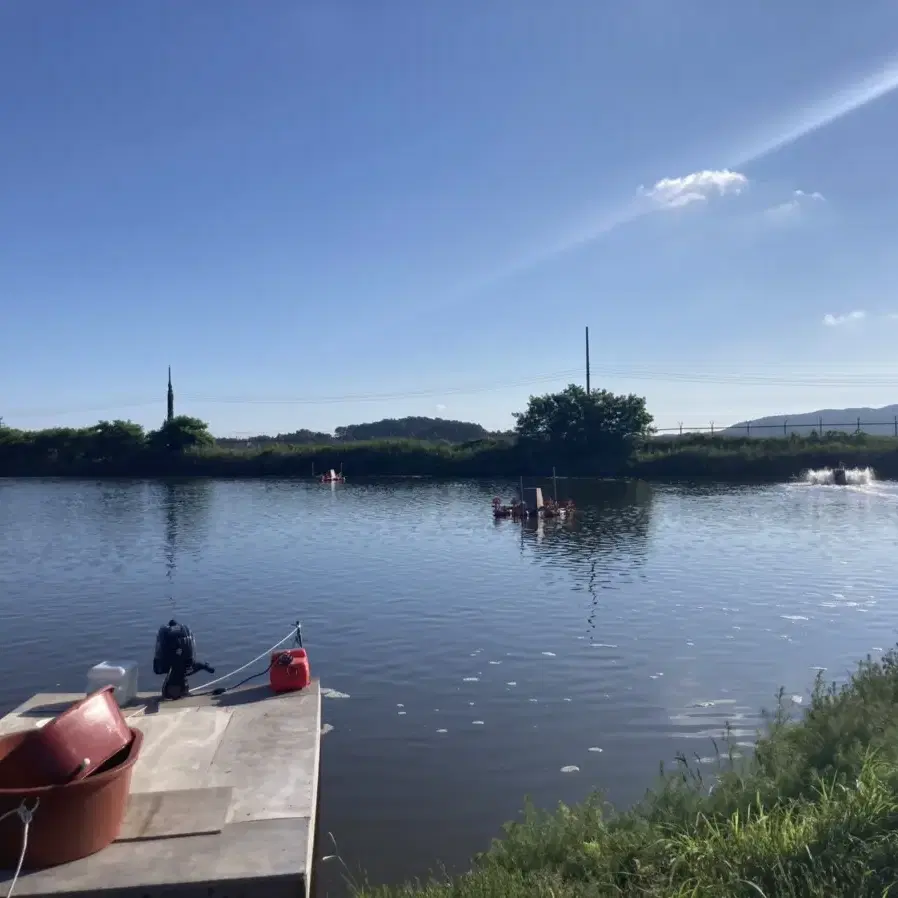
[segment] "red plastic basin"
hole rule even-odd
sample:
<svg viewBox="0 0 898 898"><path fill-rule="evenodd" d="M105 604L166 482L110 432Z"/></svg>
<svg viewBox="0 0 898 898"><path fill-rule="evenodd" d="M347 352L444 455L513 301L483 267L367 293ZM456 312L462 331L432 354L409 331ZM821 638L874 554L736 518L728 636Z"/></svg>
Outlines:
<svg viewBox="0 0 898 898"><path fill-rule="evenodd" d="M39 801L30 826L27 850L23 866L26 870L40 869L74 861L102 850L118 838L126 811L134 765L139 758L144 736L140 730L129 729L128 744L92 775L60 785L26 786L16 780L21 765L7 762L11 757L31 750L34 738L43 730L33 730L0 737L0 816L21 806L22 802L30 809ZM15 869L22 849L23 824L17 814L11 814L0 822L0 869Z"/></svg>

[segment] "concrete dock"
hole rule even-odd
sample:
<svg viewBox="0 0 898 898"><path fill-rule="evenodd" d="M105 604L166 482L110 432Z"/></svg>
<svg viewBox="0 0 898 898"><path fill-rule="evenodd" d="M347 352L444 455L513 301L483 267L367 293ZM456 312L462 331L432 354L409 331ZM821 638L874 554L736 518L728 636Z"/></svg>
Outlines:
<svg viewBox="0 0 898 898"><path fill-rule="evenodd" d="M141 694L136 702L122 710L130 724L144 733L142 753L134 768L129 804L120 838L102 852L67 865L21 874L15 888L15 896L68 896L99 893L105 898L176 898L211 895L220 898L310 896L318 795L321 715L320 683L317 679L300 692L275 695L267 685L241 688L218 696L199 696L162 703L155 694ZM41 725L84 696L80 694L38 694L0 720L0 736ZM12 879L12 870L0 872L0 894L6 894Z"/></svg>

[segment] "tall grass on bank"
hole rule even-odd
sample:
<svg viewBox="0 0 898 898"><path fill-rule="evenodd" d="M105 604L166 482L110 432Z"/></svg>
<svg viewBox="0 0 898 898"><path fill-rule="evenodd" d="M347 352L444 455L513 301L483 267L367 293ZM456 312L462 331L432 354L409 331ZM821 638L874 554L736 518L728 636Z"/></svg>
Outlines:
<svg viewBox="0 0 898 898"><path fill-rule="evenodd" d="M560 806L553 814L527 809L521 822L506 825L506 836L475 860L470 873L456 878L392 888L359 889L359 898L601 898L605 896L646 896L650 898L799 898L884 898L898 895L898 655L893 649L878 664L867 658L844 687L828 686L818 677L807 714L799 721L790 720L781 697L753 756L741 761L731 753L712 788L683 758L678 772L663 777L660 786L633 809L622 814L606 813L598 796L574 807Z"/></svg>
<svg viewBox="0 0 898 898"><path fill-rule="evenodd" d="M227 477L305 477L341 466L348 477L411 476L443 478L548 476L554 466L564 476L634 477L649 480L708 480L757 482L789 480L810 469L831 467L842 461L850 466L871 467L883 478L898 478L898 438L859 434L830 434L821 439L790 437L751 439L746 437L687 435L679 439L647 440L626 455L615 455L566 445L519 442L512 439L484 439L466 443L432 442L406 439L334 442L323 445L273 444L235 448L215 444L176 451L161 451L150 439L114 446L98 441L92 432L63 430L27 433L0 428L0 476L153 477L178 476Z"/></svg>
<svg viewBox="0 0 898 898"><path fill-rule="evenodd" d="M898 439L888 436L832 433L821 438L796 436L754 438L724 435L691 434L679 439L649 441L633 458L629 467L632 475L648 479L707 479L758 481L787 479L798 476L810 469L832 467L842 462L851 467L872 467L882 478L898 477Z"/></svg>

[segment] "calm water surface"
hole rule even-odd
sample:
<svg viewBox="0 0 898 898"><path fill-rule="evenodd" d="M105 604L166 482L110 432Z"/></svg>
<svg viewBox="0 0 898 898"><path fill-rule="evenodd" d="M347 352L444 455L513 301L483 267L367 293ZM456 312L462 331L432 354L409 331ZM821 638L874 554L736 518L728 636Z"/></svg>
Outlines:
<svg viewBox="0 0 898 898"><path fill-rule="evenodd" d="M37 690L83 689L86 669L103 658L139 659L143 688L159 687L150 664L156 629L173 615L193 627L202 657L223 673L258 655L301 618L315 674L338 696L324 699L324 721L334 728L323 737L320 855L338 853L353 872L363 869L374 883L425 874L437 863L458 871L520 809L525 793L542 806L578 800L598 786L616 803L631 803L652 783L659 764L682 752L707 760L726 720L747 747L780 685L799 702L820 667L839 680L864 656L894 644L898 610L893 590L898 529L898 486L880 483L846 487L795 485L745 489L654 487L642 484L562 484L582 510L574 523L527 527L491 519L490 498L511 495L512 484L413 483L324 486L281 481L98 482L0 479L0 709L4 712ZM339 864L321 865L322 893L341 892Z"/></svg>

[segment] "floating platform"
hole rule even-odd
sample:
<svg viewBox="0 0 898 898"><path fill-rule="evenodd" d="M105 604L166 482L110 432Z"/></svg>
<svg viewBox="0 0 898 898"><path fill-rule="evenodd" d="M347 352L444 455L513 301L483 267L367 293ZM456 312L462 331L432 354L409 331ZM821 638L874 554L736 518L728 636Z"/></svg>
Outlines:
<svg viewBox="0 0 898 898"><path fill-rule="evenodd" d="M268 685L239 688L221 695L199 695L162 703L157 694L141 693L136 701L122 710L130 725L144 732L143 747L133 773L129 803L119 840L93 856L56 867L21 874L15 886L15 897L97 895L107 898L176 898L213 895L222 898L310 896L318 797L321 719L320 681L299 692L274 694ZM0 720L0 736L42 725L82 698L82 694L38 694ZM7 894L14 871L1 871L0 893Z"/></svg>

